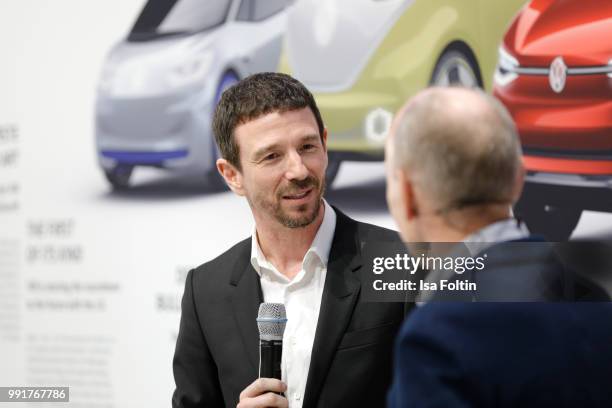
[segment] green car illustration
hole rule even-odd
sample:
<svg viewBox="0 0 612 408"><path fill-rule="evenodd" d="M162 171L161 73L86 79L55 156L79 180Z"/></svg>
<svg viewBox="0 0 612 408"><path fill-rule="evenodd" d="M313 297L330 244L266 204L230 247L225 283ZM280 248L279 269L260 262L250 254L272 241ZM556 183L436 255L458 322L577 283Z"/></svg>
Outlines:
<svg viewBox="0 0 612 408"><path fill-rule="evenodd" d="M342 161L382 161L384 142L394 113L407 98L429 85L460 85L490 90L498 55L497 51L504 32L525 0L297 0L288 14L288 25L279 70L291 74L303 82L314 94L329 132L328 146L330 155L327 178L330 186L335 177Z"/></svg>

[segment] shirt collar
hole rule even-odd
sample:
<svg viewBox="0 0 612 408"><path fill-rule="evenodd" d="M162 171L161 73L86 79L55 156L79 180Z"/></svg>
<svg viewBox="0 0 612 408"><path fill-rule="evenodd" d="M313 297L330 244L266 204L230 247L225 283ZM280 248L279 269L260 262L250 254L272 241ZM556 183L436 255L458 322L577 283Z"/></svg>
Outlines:
<svg viewBox="0 0 612 408"><path fill-rule="evenodd" d="M530 235L529 231L525 225L516 219L512 218L508 218L488 225L469 235L462 241L466 247L460 246L459 252L466 248L471 256L475 256L499 242L516 240L528 237ZM454 272L448 272L432 271L426 279L428 281L439 281L444 278L444 274L447 274L448 280L454 276ZM416 304L421 306L429 302L434 295L428 292L421 292L418 296Z"/></svg>
<svg viewBox="0 0 612 408"><path fill-rule="evenodd" d="M496 243L521 239L528 237L530 233L526 226L518 220L513 218L508 218L488 225L466 237L463 241L473 255L483 251Z"/></svg>
<svg viewBox="0 0 612 408"><path fill-rule="evenodd" d="M305 254L303 260L303 265L315 255L325 267L328 261L336 225L336 214L332 207L323 198L324 213L323 220L310 247ZM251 245L251 263L256 272L261 276L261 268L269 269L273 268L272 264L266 259L260 247L258 242L256 226L254 226L252 234Z"/></svg>

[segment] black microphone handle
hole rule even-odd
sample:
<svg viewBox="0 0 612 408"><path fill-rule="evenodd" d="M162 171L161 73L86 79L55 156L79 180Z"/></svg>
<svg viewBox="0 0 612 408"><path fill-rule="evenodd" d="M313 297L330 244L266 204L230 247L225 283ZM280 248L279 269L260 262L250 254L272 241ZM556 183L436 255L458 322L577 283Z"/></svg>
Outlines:
<svg viewBox="0 0 612 408"><path fill-rule="evenodd" d="M281 380L281 371L282 347L282 340L260 340L260 357L259 378L275 378Z"/></svg>

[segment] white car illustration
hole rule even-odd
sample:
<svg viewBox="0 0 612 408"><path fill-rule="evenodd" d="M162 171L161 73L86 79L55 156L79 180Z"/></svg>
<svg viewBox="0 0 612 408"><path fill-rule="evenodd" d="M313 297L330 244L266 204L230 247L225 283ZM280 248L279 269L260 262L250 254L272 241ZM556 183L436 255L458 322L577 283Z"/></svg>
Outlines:
<svg viewBox="0 0 612 408"><path fill-rule="evenodd" d="M209 182L218 181L215 163L218 154L211 128L213 112L222 91L244 77L256 72L276 71L286 24L287 0L187 0L159 1L151 0L146 3L128 36L113 47L106 59L98 86L95 114L95 136L99 163L112 186L117 189L127 188L134 168L138 166L151 166L200 175Z"/></svg>

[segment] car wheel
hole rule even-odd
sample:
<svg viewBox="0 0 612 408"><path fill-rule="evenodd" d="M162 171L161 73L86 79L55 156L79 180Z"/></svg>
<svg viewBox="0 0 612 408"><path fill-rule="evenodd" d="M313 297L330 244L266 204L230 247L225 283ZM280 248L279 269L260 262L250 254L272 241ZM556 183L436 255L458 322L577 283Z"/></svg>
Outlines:
<svg viewBox="0 0 612 408"><path fill-rule="evenodd" d="M521 199L515 206L514 211L518 218L523 220L532 234L540 235L552 242L563 242L568 240L579 222L582 213L582 209L562 207L557 207L544 204L540 202Z"/></svg>
<svg viewBox="0 0 612 408"><path fill-rule="evenodd" d="M115 190L125 190L129 188L129 183L131 176L133 172L133 166L120 165L108 170L104 170L106 178Z"/></svg>
<svg viewBox="0 0 612 408"><path fill-rule="evenodd" d="M331 189L333 183L339 171L341 164L341 160L337 157L330 153L328 153L328 164L325 177L326 181L326 187L328 190Z"/></svg>
<svg viewBox="0 0 612 408"><path fill-rule="evenodd" d="M223 178L218 171L215 164L217 159L221 157L220 152L216 144L211 128L212 165L206 176L206 184L211 187L222 189L228 188ZM238 76L231 71L227 71L220 79L215 95L215 106L217 105L224 91L239 81Z"/></svg>
<svg viewBox="0 0 612 408"><path fill-rule="evenodd" d="M462 86L470 88L482 87L482 83L476 63L463 51L455 49L450 49L445 51L438 61L434 69L430 83L434 86Z"/></svg>

